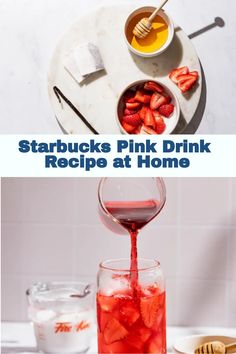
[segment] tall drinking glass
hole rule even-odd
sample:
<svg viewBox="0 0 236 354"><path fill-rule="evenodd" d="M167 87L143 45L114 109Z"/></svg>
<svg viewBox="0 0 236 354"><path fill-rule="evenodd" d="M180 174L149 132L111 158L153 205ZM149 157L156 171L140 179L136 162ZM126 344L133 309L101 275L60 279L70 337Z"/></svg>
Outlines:
<svg viewBox="0 0 236 354"><path fill-rule="evenodd" d="M165 290L163 274L160 265L157 261L144 259L137 259L139 284L134 293L130 279L130 259L119 259L117 260L112 260L101 263L98 275L97 310L98 330L98 353L151 353L166 354L166 329L165 296Z"/></svg>

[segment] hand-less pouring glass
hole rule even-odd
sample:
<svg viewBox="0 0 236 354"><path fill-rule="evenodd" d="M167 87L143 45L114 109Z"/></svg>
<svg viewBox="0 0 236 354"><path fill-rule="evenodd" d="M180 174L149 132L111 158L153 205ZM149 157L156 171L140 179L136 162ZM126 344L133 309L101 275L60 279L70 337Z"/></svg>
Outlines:
<svg viewBox="0 0 236 354"><path fill-rule="evenodd" d="M165 293L162 274L158 263L150 260L141 260L137 258L137 239L139 231L159 214L165 204L166 196L165 186L163 180L159 178L105 178L100 181L99 190L100 214L104 223L111 229L118 233L123 229L129 232L131 240L131 256L130 263L127 259L125 264L118 266L118 261L113 261L115 266L110 264L111 262L101 264L98 278L99 288L97 296L98 331L98 353L157 353L162 354L166 353L165 330Z"/></svg>
<svg viewBox="0 0 236 354"><path fill-rule="evenodd" d="M76 282L52 282L50 283L37 283L27 290L27 294L29 306L28 312L29 316L33 323L37 344L38 350L47 353L84 353L89 349L93 333L94 317L94 311L93 307L94 293L92 286L84 283Z"/></svg>

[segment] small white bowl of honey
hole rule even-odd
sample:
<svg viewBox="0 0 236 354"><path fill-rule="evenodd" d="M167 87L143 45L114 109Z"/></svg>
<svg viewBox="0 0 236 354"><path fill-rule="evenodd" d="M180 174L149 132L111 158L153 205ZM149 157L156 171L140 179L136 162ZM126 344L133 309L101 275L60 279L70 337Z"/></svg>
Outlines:
<svg viewBox="0 0 236 354"><path fill-rule="evenodd" d="M124 28L126 42L129 48L133 53L142 57L148 58L157 56L164 52L168 48L172 41L174 36L174 25L173 21L170 17L164 10L160 10L158 14L155 18L152 25L152 30L146 37L141 39L134 36L133 31L137 23L143 18L147 18L152 14L156 7L149 6L145 6L137 9L132 12L127 19L125 25L125 30Z"/></svg>

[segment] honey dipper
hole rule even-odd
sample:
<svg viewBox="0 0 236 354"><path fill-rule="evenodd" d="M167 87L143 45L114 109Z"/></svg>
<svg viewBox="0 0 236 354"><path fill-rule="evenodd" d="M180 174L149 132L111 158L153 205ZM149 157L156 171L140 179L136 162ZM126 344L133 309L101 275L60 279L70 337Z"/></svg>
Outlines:
<svg viewBox="0 0 236 354"><path fill-rule="evenodd" d="M133 31L133 33L136 37L141 38L145 38L150 32L152 28L152 23L158 13L167 2L169 0L163 0L160 6L156 8L156 9L149 18L144 18L139 21L135 27Z"/></svg>
<svg viewBox="0 0 236 354"><path fill-rule="evenodd" d="M236 342L226 345L223 343L219 341L214 341L204 344L198 348L194 351L194 354L219 354L232 353L236 353Z"/></svg>

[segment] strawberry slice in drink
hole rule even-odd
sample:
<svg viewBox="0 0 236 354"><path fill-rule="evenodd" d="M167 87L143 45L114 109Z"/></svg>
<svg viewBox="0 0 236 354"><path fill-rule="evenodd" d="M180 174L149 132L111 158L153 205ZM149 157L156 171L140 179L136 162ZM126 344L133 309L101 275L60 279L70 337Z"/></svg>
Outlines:
<svg viewBox="0 0 236 354"><path fill-rule="evenodd" d="M126 329L119 321L114 318L112 318L107 324L103 332L103 334L104 340L106 344L110 344L114 342L119 341L123 339L128 336L128 332Z"/></svg>
<svg viewBox="0 0 236 354"><path fill-rule="evenodd" d="M148 296L144 297L141 297L140 300L140 309L143 322L147 328L152 328L155 323L157 316L158 311L160 307L159 297L158 296L154 296L146 297Z"/></svg>
<svg viewBox="0 0 236 354"><path fill-rule="evenodd" d="M163 343L163 339L162 336L158 335L160 336L156 336L151 339L148 346L148 349L147 353L154 354L166 354L165 345L165 343Z"/></svg>
<svg viewBox="0 0 236 354"><path fill-rule="evenodd" d="M99 294L97 296L97 301L102 311L111 312L119 305L119 299L113 296L107 296Z"/></svg>
<svg viewBox="0 0 236 354"><path fill-rule="evenodd" d="M129 327L131 326L139 319L140 315L139 311L137 309L132 301L125 301L124 305L120 308L121 320L123 324Z"/></svg>
<svg viewBox="0 0 236 354"><path fill-rule="evenodd" d="M151 336L152 335L152 331L144 327L136 329L129 334L126 340L129 345L135 349L140 353L144 352L144 349L145 345Z"/></svg>

